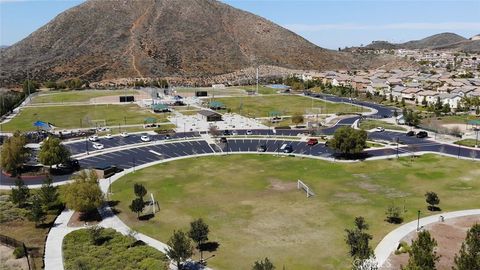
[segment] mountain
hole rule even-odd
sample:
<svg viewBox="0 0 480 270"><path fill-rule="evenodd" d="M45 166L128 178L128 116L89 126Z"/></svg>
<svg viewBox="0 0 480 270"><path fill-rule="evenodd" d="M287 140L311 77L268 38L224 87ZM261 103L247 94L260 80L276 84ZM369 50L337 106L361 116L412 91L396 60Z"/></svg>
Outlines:
<svg viewBox="0 0 480 270"><path fill-rule="evenodd" d="M165 76L190 77L210 76L227 73L257 65L267 65L298 69L327 69L352 67L354 61L351 55L320 48L294 33L258 16L235 8L215 0L120 0L116 1L90 0L64 12L23 40L1 51L2 71L0 75L2 84L22 81L29 71L29 77L42 81L49 79L55 80L76 77L93 81L116 78L161 77Z"/></svg>
<svg viewBox="0 0 480 270"><path fill-rule="evenodd" d="M480 52L480 44L477 40L471 39L467 39L459 35L452 33L443 33L430 36L420 40L416 40L403 43L393 44L386 41L375 41L365 47L371 49L404 49L427 50L438 50L447 49L459 51L474 52Z"/></svg>

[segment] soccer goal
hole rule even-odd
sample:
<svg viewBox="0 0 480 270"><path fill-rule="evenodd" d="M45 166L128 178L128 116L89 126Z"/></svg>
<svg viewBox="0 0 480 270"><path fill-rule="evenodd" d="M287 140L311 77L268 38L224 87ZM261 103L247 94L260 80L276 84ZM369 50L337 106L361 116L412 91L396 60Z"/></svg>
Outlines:
<svg viewBox="0 0 480 270"><path fill-rule="evenodd" d="M95 119L90 121L92 126L97 128L102 127L106 127L106 120L104 119Z"/></svg>
<svg viewBox="0 0 480 270"><path fill-rule="evenodd" d="M313 191L309 188L310 187L303 182L304 181L298 180L297 181L297 189L303 189L306 193L307 198L311 196L314 196L315 195Z"/></svg>

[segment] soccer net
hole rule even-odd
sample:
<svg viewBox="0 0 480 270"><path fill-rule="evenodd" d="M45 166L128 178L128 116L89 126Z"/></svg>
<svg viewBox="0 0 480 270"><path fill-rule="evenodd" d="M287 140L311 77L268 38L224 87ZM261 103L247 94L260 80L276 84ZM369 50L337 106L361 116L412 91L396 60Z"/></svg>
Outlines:
<svg viewBox="0 0 480 270"><path fill-rule="evenodd" d="M304 181L298 180L297 181L297 189L303 189L306 193L307 198L311 196L314 196L315 195L313 191L309 188L310 187L303 182Z"/></svg>

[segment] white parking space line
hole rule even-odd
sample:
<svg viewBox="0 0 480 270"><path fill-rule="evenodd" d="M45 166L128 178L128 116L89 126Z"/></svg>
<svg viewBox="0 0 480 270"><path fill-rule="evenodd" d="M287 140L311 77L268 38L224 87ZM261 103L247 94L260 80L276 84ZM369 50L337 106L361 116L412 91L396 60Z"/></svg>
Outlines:
<svg viewBox="0 0 480 270"><path fill-rule="evenodd" d="M160 156L164 156L162 154L153 150L150 150L148 151L154 154Z"/></svg>

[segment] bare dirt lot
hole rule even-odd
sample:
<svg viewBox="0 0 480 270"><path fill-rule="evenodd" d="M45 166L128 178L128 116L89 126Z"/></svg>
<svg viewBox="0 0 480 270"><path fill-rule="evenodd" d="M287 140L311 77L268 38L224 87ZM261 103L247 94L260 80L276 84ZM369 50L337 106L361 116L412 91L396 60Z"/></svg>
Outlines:
<svg viewBox="0 0 480 270"><path fill-rule="evenodd" d="M27 270L28 268L28 264L26 258L15 259L13 255L13 250L15 249L0 244L0 269L5 270Z"/></svg>
<svg viewBox="0 0 480 270"><path fill-rule="evenodd" d="M425 229L429 231L436 240L438 244L437 249L437 253L442 256L436 265L438 270L449 270L452 268L455 254L458 253L462 243L465 239L467 230L476 223L480 223L480 218L479 214L474 216L470 216L446 220L443 222L439 222L425 226ZM400 269L401 265L407 265L409 255L405 253L404 254L396 255L392 253L381 270L392 270ZM412 240L416 238L416 232L412 232L402 240L410 244Z"/></svg>

